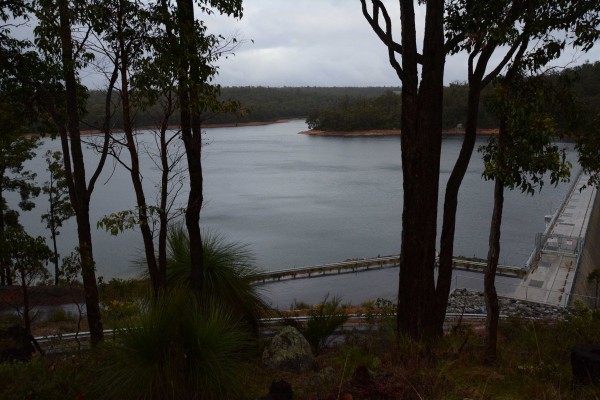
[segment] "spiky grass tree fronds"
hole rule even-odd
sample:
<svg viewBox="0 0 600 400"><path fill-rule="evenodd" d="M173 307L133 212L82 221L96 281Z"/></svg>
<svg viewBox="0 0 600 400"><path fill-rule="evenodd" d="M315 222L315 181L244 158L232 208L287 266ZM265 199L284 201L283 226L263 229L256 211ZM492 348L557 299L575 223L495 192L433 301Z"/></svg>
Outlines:
<svg viewBox="0 0 600 400"><path fill-rule="evenodd" d="M241 393L240 370L248 356L252 344L247 333L232 314L213 304L200 304L188 290L177 289L170 291L151 304L148 311L135 324L124 331L120 345L110 347L106 370L100 383L103 397L109 399L117 398L143 400L174 399L238 399Z"/></svg>
<svg viewBox="0 0 600 400"><path fill-rule="evenodd" d="M253 278L257 271L254 257L247 245L226 241L223 236L210 232L203 232L204 282L202 290L202 295L205 300L210 302L214 301L224 305L237 315L242 317L251 327L255 329L257 319L265 315L270 308L261 297L258 286L253 284ZM168 249L169 253L167 275L169 287L180 285L188 286L191 268L190 263L189 240L184 227L178 225L170 229L168 239Z"/></svg>

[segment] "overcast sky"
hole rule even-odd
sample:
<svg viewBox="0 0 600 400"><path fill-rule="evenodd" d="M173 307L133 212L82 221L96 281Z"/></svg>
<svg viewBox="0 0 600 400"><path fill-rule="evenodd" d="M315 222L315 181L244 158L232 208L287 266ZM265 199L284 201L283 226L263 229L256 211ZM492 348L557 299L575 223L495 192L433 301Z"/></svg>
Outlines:
<svg viewBox="0 0 600 400"><path fill-rule="evenodd" d="M229 36L233 35L248 40L235 52L235 56L219 62L220 70L217 82L225 86L399 86L399 79L388 62L387 51L363 17L359 0L244 0L244 17L240 20L218 16L200 18L205 20L210 32ZM466 81L466 55L449 57L446 62L445 82ZM570 52L559 61L559 65L578 65L588 60L592 62L600 60L600 44L586 54ZM394 21L398 21L399 11L398 1L384 1Z"/></svg>
<svg viewBox="0 0 600 400"><path fill-rule="evenodd" d="M210 33L241 39L242 43L233 56L220 60L218 64L220 68L216 82L224 86L400 86L399 79L388 61L387 50L372 30L362 14L360 0L243 0L244 15L241 20L218 15L209 16L198 14L198 18L205 21ZM466 80L467 58L465 53L447 58L445 69L445 83ZM570 50L554 65L571 66L589 62L600 61L600 42L587 54ZM395 40L399 42L399 5L397 0L383 0L394 23ZM103 88L106 84L103 78L90 71L82 71L81 75L84 84L94 88ZM422 42L424 8L420 6L417 10L417 28L418 42ZM30 37L33 22L15 31L18 37ZM500 59L500 55L489 64Z"/></svg>

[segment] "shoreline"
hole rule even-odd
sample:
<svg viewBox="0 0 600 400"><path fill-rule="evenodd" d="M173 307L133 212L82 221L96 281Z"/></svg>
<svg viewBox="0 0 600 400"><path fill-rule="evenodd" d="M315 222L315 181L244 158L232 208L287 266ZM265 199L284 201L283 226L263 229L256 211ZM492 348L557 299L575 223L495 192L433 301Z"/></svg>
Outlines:
<svg viewBox="0 0 600 400"><path fill-rule="evenodd" d="M371 130L349 131L332 131L314 130L302 131L298 133L310 136L337 137L360 137L383 136L400 136L401 132L398 128L394 130ZM477 129L477 136L489 136L498 134L498 128L488 128L486 129ZM464 136L464 131L455 129L446 129L442 130L442 136Z"/></svg>
<svg viewBox="0 0 600 400"><path fill-rule="evenodd" d="M206 124L202 125L202 129L210 129L234 127L262 126L283 123L285 123L296 120L302 119L304 118L292 118L288 119L283 119L272 121L263 121L243 122L233 123L211 124ZM80 132L81 135L101 135L103 131L96 129L81 129ZM134 129L134 131L140 131L157 129L157 126L143 126ZM179 125L169 125L168 129L173 130L181 129ZM122 133L124 129L116 128L111 131L113 133ZM38 134L27 134L30 135L40 135Z"/></svg>

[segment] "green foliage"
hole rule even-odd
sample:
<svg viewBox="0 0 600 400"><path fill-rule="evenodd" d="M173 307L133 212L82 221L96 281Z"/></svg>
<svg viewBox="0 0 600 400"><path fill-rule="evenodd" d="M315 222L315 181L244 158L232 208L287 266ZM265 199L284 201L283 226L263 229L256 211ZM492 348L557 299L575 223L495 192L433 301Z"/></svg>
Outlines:
<svg viewBox="0 0 600 400"><path fill-rule="evenodd" d="M207 301L216 301L220 304L232 310L234 314L243 318L252 326L256 327L257 319L263 316L269 308L260 295L259 287L253 284L253 277L257 271L253 255L246 245L234 242L227 242L221 235L205 232L202 239L204 275L203 295ZM189 241L185 227L178 225L171 228L168 235L168 250L167 273L168 287L179 286L188 286L191 268Z"/></svg>
<svg viewBox="0 0 600 400"><path fill-rule="evenodd" d="M5 240L0 245L0 254L7 258L14 269L14 273L18 274L20 279L22 278L28 287L37 281L45 281L49 275L44 263L53 255L45 242L45 238L39 236L35 238L26 233L21 226L9 226L5 232Z"/></svg>
<svg viewBox="0 0 600 400"><path fill-rule="evenodd" d="M40 190L35 184L35 180L36 174L26 170L24 163L35 156L35 150L39 145L39 140L36 138L28 138L23 136L7 134L2 134L0 137L0 212L5 212L7 208L5 200L3 196L3 192L17 192L20 196L20 200L19 207L23 210L30 210L35 206L31 199L39 194Z"/></svg>
<svg viewBox="0 0 600 400"><path fill-rule="evenodd" d="M149 288L147 282L133 279L120 279L114 278L106 283L103 282L99 283L99 294L103 319L107 322L107 326L114 328L118 328L126 321L138 316L142 310L142 304L144 299L149 297Z"/></svg>
<svg viewBox="0 0 600 400"><path fill-rule="evenodd" d="M221 87L219 98L222 102L238 104L234 112L226 110L222 113L211 115L206 122L213 124L260 122L265 122L297 118L305 118L310 115L319 115L317 110L336 107L346 98L352 103L381 96L391 90L399 90L399 88L377 87L257 87ZM162 108L166 99L159 87L166 88L174 84L174 78L166 71L160 71L161 65L173 60L162 60L167 56L164 51L155 57L145 59L139 63L144 65L144 71L139 71L132 78L132 83L139 95L134 98L137 106L135 123L140 127L157 125L157 117L163 114ZM88 116L84 117L85 123L91 126L100 126L101 122L96 119L98 115L103 115L105 91L92 90L87 102ZM122 113L120 110L116 110L113 119L115 127L123 127ZM455 103L449 101L450 106Z"/></svg>
<svg viewBox="0 0 600 400"><path fill-rule="evenodd" d="M217 399L238 398L241 394L240 371L248 354L251 342L233 315L214 305L200 305L191 293L185 290L174 290L149 306L149 311L123 332L120 344L113 347L107 364L101 376L99 389L104 398L149 399L179 399L188 398Z"/></svg>
<svg viewBox="0 0 600 400"><path fill-rule="evenodd" d="M380 325L381 323L390 321L395 320L397 306L390 300L381 298L377 298L376 302L371 302L366 305L365 319L368 323L373 325L376 324Z"/></svg>
<svg viewBox="0 0 600 400"><path fill-rule="evenodd" d="M57 236L61 233L58 228L62 227L63 222L74 216L75 214L69 199L68 186L65 170L62 165L62 153L49 150L45 153L48 169L50 176L50 180L45 182L41 189L43 193L48 196L49 204L48 212L41 215L42 221L46 222L47 229L50 229L53 237Z"/></svg>
<svg viewBox="0 0 600 400"><path fill-rule="evenodd" d="M300 331L307 340L317 355L323 347L327 345L332 334L348 320L348 316L341 306L341 298L335 296L329 301L327 295L322 302L311 308L308 313L308 320L305 325L298 324L294 324Z"/></svg>
<svg viewBox="0 0 600 400"><path fill-rule="evenodd" d="M488 104L500 116L506 119L506 135L503 140L494 136L490 138L487 145L480 147L479 151L483 153L484 167L483 177L487 180L500 178L505 186L512 190L518 188L523 192L532 195L543 186L548 173L551 184L556 185L569 180L571 163L566 161L565 150L558 147L553 139L560 134L557 117L567 110L568 97L565 93L566 87L561 87L558 91L554 83L542 76L536 77L520 77L512 82L500 81L495 87L494 93L488 100Z"/></svg>
<svg viewBox="0 0 600 400"><path fill-rule="evenodd" d="M46 153L46 161L50 175L50 180L45 182L42 188L42 192L48 196L49 207L47 213L41 215L42 222L46 222L46 227L50 230L54 251L53 261L55 265L55 284L58 284L60 274L58 260L59 262L59 255L57 249L57 237L64 222L75 215L74 210L70 202L68 184L66 174L61 162L62 156L62 152L53 152L49 150Z"/></svg>
<svg viewBox="0 0 600 400"><path fill-rule="evenodd" d="M46 322L51 323L61 322L68 321L75 321L77 320L77 316L76 316L72 313L66 311L62 308L58 307L59 308L55 308L46 320Z"/></svg>
<svg viewBox="0 0 600 400"><path fill-rule="evenodd" d="M374 99L363 99L352 102L346 97L336 108L326 108L310 114L306 121L310 129L347 131L358 130L383 129L399 129L400 125L400 112L401 96L391 91L389 91L384 94Z"/></svg>
<svg viewBox="0 0 600 400"><path fill-rule="evenodd" d="M400 118L401 96L395 92L389 91L376 98L365 98L359 99L347 97L331 106L317 106L308 115L306 121L310 129L343 131L385 129L400 129ZM443 117L443 129L454 129L460 124L464 124L466 119L468 86L466 83L454 82L444 88ZM490 128L497 127L497 119L483 104L480 108L480 113L478 126L482 128Z"/></svg>
<svg viewBox="0 0 600 400"><path fill-rule="evenodd" d="M105 216L97 222L97 228L103 229L111 234L111 235L116 236L124 231L133 229L140 224L139 211L137 210L126 210L115 212ZM146 206L146 213L150 221L154 223L163 211L159 207L153 206Z"/></svg>

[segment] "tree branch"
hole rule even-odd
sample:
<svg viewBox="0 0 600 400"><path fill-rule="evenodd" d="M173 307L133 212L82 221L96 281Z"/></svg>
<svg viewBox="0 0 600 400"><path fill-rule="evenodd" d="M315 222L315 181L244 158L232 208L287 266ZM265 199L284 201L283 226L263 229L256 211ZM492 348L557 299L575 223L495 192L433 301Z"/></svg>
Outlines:
<svg viewBox="0 0 600 400"><path fill-rule="evenodd" d="M90 194L93 192L95 184L103 168L108 154L108 150L109 144L111 137L109 125L109 121L111 113L110 110L110 98L115 84L118 77L118 67L116 64L112 73L107 92L106 109L105 122L103 127L104 135L104 141L100 160L98 166L95 171L88 185L88 193Z"/></svg>
<svg viewBox="0 0 600 400"><path fill-rule="evenodd" d="M392 32L392 26L391 19L383 3L379 0L371 0L373 6L372 17L367 8L366 0L361 0L362 9L363 15L379 38L388 48L389 61L392 66L401 80L404 80L404 72L400 64L396 58L396 54L402 55L402 46L399 44L393 41ZM385 32L379 24L379 15L381 11L385 24ZM421 54L417 54L417 62L423 64L423 59Z"/></svg>

